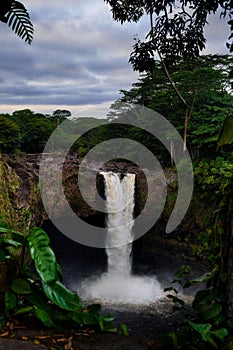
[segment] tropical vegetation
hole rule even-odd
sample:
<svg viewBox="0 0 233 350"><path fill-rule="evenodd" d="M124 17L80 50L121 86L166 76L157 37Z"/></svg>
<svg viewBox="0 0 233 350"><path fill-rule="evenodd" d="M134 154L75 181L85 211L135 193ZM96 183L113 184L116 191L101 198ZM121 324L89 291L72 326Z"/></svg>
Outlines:
<svg viewBox="0 0 233 350"><path fill-rule="evenodd" d="M107 314L105 315L101 314L101 306L98 304L90 305L85 309L80 298L77 294L67 289L62 282L63 277L61 268L57 261L54 253L50 246L50 240L47 234L40 228L34 227L30 230L28 235L10 229L5 225L0 223L0 287L0 303L1 307L0 322L0 326L4 325L8 318L24 314L31 314L38 318L46 327L61 327L69 324L71 327L76 325L80 326L87 325L97 326L103 331L117 332L116 326L112 323L114 316ZM125 329L124 324L122 329Z"/></svg>
<svg viewBox="0 0 233 350"><path fill-rule="evenodd" d="M233 176L232 155L233 119L232 112L233 98L231 90L232 68L232 57L228 55L199 55L205 46L205 37L204 32L208 14L216 14L218 10L228 23L231 31L233 27L232 14L232 0L212 1L181 0L179 8L173 0L163 1L142 0L122 1L105 0L110 6L114 20L121 22L137 22L145 15L149 17L148 33L144 41L136 38L130 58L133 69L143 73L129 91L121 90L122 97L112 105L108 123L86 133L75 142L71 151L81 158L94 146L107 138L121 137L130 138L143 144L162 159L166 166L171 166L169 154L153 136L135 127L129 128L122 125L127 115L127 107L133 103L143 105L164 115L184 137L184 151L187 147L193 160L195 179L194 201L198 199L204 219L202 229L195 238L196 242L194 254L204 256L208 262L210 271L195 279L190 278L190 267L182 266L171 285L166 290L176 306L184 310L184 303L175 284L185 288L202 283L202 289L197 292L192 303L192 313L187 315L185 325L180 331L172 332L168 335L170 349L212 349L231 350L233 346ZM93 305L84 310L80 298L62 284L62 272L49 245L49 239L45 232L39 228L32 228L27 237L1 224L0 258L3 280L1 294L2 319L26 312L31 312L47 326L52 326L66 322L97 325L103 330L114 330L112 315L101 315L99 305ZM42 152L51 133L64 119L69 119L77 135L82 134L81 125L92 125L94 119L73 120L69 111L55 111L52 116L37 114L27 109L9 114L0 114L0 149L2 153L20 154L22 152ZM33 28L29 15L24 5L17 1L7 0L0 5L0 20L8 24L14 32L28 43L32 42ZM231 33L226 44L231 53L233 49ZM29 266L28 255L32 259L36 272Z"/></svg>

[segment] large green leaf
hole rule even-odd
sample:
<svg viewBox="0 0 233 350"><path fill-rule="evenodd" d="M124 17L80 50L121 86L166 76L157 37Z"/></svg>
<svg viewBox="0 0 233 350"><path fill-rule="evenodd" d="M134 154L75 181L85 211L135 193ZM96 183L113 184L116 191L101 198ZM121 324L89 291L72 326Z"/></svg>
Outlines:
<svg viewBox="0 0 233 350"><path fill-rule="evenodd" d="M23 279L19 278L15 278L12 283L11 286L12 291L16 293L17 294L23 294L21 295L31 294L32 292L32 291L28 282Z"/></svg>
<svg viewBox="0 0 233 350"><path fill-rule="evenodd" d="M99 324L99 322L101 319L100 313L101 307L99 304L92 304L85 310L78 311L70 313L69 312L69 317L74 320L74 321L80 325L87 324L85 325L90 325Z"/></svg>
<svg viewBox="0 0 233 350"><path fill-rule="evenodd" d="M98 314L90 312L84 312L87 310L85 310L82 315L82 318L83 324L88 325L93 325L99 323L100 317Z"/></svg>
<svg viewBox="0 0 233 350"><path fill-rule="evenodd" d="M22 246L22 244L21 243L16 241L12 239L7 238L3 238L0 240L0 244L6 246L11 246L16 248Z"/></svg>
<svg viewBox="0 0 233 350"><path fill-rule="evenodd" d="M61 266L57 263L56 264L56 268L58 276L58 278L61 282L63 279L63 274Z"/></svg>
<svg viewBox="0 0 233 350"><path fill-rule="evenodd" d="M29 313L34 312L34 307L32 306L25 306L19 309L14 312L14 315L29 314Z"/></svg>
<svg viewBox="0 0 233 350"><path fill-rule="evenodd" d="M183 288L188 288L197 284L205 282L212 278L215 272L214 270L210 272L208 272L204 274L199 277L189 281L184 284Z"/></svg>
<svg viewBox="0 0 233 350"><path fill-rule="evenodd" d="M1 224L0 227L0 233L10 233L14 232L14 231L8 228L4 225Z"/></svg>
<svg viewBox="0 0 233 350"><path fill-rule="evenodd" d="M34 261L36 269L41 278L46 284L50 284L56 281L56 280L60 280L60 270L58 273L58 266L55 255L53 251L49 245L50 241L48 236L45 231L40 228L34 227L36 228L31 229L28 236L29 247L32 258Z"/></svg>
<svg viewBox="0 0 233 350"><path fill-rule="evenodd" d="M79 312L73 312L68 314L71 319L81 326L83 326L83 312L81 311L77 311Z"/></svg>
<svg viewBox="0 0 233 350"><path fill-rule="evenodd" d="M213 334L218 338L222 340L224 340L225 337L229 335L229 333L227 329L225 328L221 328L221 329L214 331Z"/></svg>
<svg viewBox="0 0 233 350"><path fill-rule="evenodd" d="M35 313L36 317L42 321L45 326L49 327L53 327L55 326L51 316L49 312L43 308L41 308L35 307Z"/></svg>
<svg viewBox="0 0 233 350"><path fill-rule="evenodd" d="M225 118L221 131L219 137L218 142L218 146L222 146L229 143L232 140L233 136L233 116L229 116Z"/></svg>
<svg viewBox="0 0 233 350"><path fill-rule="evenodd" d="M58 279L60 279L60 278L57 271L57 267L56 260L53 250L49 247L44 247L39 250L34 250L32 257L35 263L35 267L36 267L38 273L43 281L48 284L52 283Z"/></svg>
<svg viewBox="0 0 233 350"><path fill-rule="evenodd" d="M22 234L16 231L12 230L7 227L7 225L0 223L0 235L1 233L5 234L9 234L8 237L12 237L10 238L15 242L20 243L22 246L25 242L25 236Z"/></svg>
<svg viewBox="0 0 233 350"><path fill-rule="evenodd" d="M207 320L208 319L212 319L219 315L222 311L222 307L221 305L217 303L213 303L205 312L202 312L202 314L203 318Z"/></svg>
<svg viewBox="0 0 233 350"><path fill-rule="evenodd" d="M56 305L63 309L70 311L78 311L82 309L82 303L80 297L76 294L67 289L61 282L56 281L56 282L50 285L48 285L44 283L43 286L44 291L49 300L53 302Z"/></svg>
<svg viewBox="0 0 233 350"><path fill-rule="evenodd" d="M30 231L28 236L29 244L32 244L37 247L47 246L50 244L50 240L48 236L45 231L38 227L33 227Z"/></svg>
<svg viewBox="0 0 233 350"><path fill-rule="evenodd" d="M210 294L211 293L207 290L201 290L197 292L193 301L192 304L193 309L197 311L198 312L204 312L209 308L211 307L212 302Z"/></svg>

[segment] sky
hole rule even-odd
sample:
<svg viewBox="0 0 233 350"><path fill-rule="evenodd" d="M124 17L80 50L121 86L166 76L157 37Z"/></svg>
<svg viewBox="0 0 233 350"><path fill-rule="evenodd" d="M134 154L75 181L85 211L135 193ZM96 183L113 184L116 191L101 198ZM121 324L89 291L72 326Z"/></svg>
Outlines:
<svg viewBox="0 0 233 350"><path fill-rule="evenodd" d="M143 40L148 29L149 21L146 17L141 22L122 25L118 22L113 21L109 6L102 0L36 0L32 1L26 0L23 2L29 11L34 27L34 39L32 45L27 44L19 38L4 24L0 21L0 113L11 113L16 110L30 108L32 111L51 114L55 109L68 109L73 113L94 105L114 101L120 97L119 89L129 89L138 77L138 73L134 72L128 61L132 48L134 35L138 35ZM209 25L206 30L207 41L206 50L202 53L228 53L225 44L229 30L224 20L220 21L216 16L209 19Z"/></svg>

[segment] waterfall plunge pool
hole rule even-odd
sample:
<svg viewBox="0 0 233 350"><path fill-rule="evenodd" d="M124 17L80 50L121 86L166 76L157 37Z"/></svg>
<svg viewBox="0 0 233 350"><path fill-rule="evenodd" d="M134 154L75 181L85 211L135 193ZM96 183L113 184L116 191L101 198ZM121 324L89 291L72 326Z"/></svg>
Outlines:
<svg viewBox="0 0 233 350"><path fill-rule="evenodd" d="M132 243L133 239L134 211L135 174L127 173L122 176L122 174L113 172L100 172L104 179L105 187L105 204L107 209L108 215L94 215L83 220L93 225L103 227L107 226L107 245L118 247L114 248L94 248L85 246L74 242L62 234L49 221L44 226L45 230L50 234L52 246L63 269L64 273L64 281L68 287L77 292L83 299L87 299L97 300L101 302L141 304L148 304L156 302L159 299L164 297L163 288L169 286L170 281L174 278L174 274L182 264L185 264L184 259L170 251L170 247L164 252L157 247L155 253L148 256L148 252L143 250L143 237ZM138 260L138 249L141 256ZM140 248L135 250L135 245Z"/></svg>

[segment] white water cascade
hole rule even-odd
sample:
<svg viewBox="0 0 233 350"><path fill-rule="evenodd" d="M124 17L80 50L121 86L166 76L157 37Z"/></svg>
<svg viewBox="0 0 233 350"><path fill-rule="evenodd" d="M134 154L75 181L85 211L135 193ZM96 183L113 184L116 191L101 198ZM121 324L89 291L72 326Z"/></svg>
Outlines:
<svg viewBox="0 0 233 350"><path fill-rule="evenodd" d="M108 259L108 274L129 276L131 272L131 256L133 236L133 232L132 230L134 222L133 218L134 206L134 198L135 176L134 174L126 174L121 181L119 174L111 172L101 174L105 177L105 185L106 205L108 214L107 223L108 232L107 239L107 245L116 247L114 248L107 248L106 251Z"/></svg>
<svg viewBox="0 0 233 350"><path fill-rule="evenodd" d="M164 295L160 285L156 278L157 277L137 276L131 274L131 257L133 237L133 232L134 218L133 220L134 206L135 174L125 174L122 178L122 175L114 172L102 172L105 182L105 186L106 206L108 215L107 218L107 242L106 246L114 246L114 248L106 248L107 258L107 272L98 277L97 276L90 278L84 280L81 287L81 296L94 298L102 301L126 303L141 304L147 304L153 302Z"/></svg>

